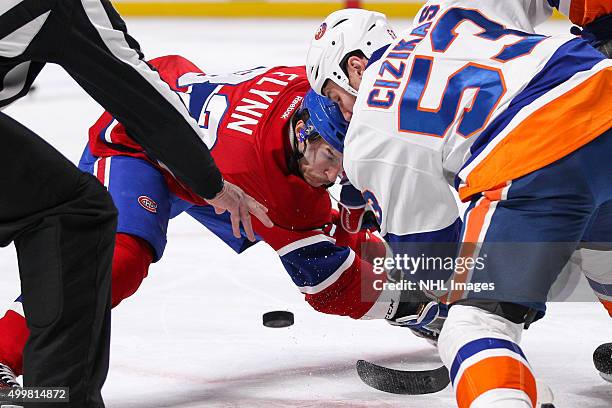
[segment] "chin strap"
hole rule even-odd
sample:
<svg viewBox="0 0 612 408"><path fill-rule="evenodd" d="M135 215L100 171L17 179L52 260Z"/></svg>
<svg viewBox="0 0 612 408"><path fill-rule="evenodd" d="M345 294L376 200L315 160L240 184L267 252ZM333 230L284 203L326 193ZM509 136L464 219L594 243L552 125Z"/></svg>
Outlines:
<svg viewBox="0 0 612 408"><path fill-rule="evenodd" d="M298 135L296 136L294 131L291 127L289 130L289 135L292 146L292 153L289 159L289 170L294 174L298 175L303 178L303 175L300 170L299 161L304 157L304 153L307 147L308 142L308 138ZM304 144L304 148L301 152L299 149L299 144L300 140ZM336 183L331 183L327 185L326 184L325 188L330 188Z"/></svg>
<svg viewBox="0 0 612 408"><path fill-rule="evenodd" d="M299 160L303 158L304 154L299 150L299 146L298 139L291 125L289 128L289 137L292 148L292 151L289 160L288 165L290 172L296 175L302 176L299 166ZM306 141L304 141L304 149L306 146Z"/></svg>

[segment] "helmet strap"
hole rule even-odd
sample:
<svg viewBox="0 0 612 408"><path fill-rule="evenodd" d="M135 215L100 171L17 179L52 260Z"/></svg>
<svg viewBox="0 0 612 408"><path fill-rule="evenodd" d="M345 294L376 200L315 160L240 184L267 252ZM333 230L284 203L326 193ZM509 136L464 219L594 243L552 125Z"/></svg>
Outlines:
<svg viewBox="0 0 612 408"><path fill-rule="evenodd" d="M296 135L294 129L293 124L291 124L289 128L289 137L292 145L291 154L289 158L288 165L289 171L293 174L300 176L302 176L300 169L299 162L304 156L305 148L306 150L307 139L304 139L303 143L304 145L304 150L300 151L298 138L301 136Z"/></svg>

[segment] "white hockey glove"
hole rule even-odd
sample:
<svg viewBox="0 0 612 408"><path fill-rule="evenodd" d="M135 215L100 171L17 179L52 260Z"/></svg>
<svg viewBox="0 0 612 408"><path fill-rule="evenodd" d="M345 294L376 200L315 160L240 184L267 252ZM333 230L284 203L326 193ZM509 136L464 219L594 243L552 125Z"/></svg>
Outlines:
<svg viewBox="0 0 612 408"><path fill-rule="evenodd" d="M433 294L420 290L404 290L400 296L400 303L393 317L387 320L392 325L404 327L411 329L418 336L436 342L444 323L448 315L448 306L440 301ZM396 281L401 277L401 273L396 272L390 274L389 280Z"/></svg>
<svg viewBox="0 0 612 408"><path fill-rule="evenodd" d="M392 319L388 320L389 323L396 326L406 327L412 330L415 335L434 341L438 338L448 314L448 309L447 305L434 301L429 301L431 302L418 304L418 308L411 314L401 316L397 316Z"/></svg>

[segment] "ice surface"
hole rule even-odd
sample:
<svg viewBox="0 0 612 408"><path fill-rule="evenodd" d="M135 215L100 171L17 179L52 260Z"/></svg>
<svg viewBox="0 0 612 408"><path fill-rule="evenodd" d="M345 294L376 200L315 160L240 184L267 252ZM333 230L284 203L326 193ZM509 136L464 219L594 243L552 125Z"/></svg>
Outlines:
<svg viewBox="0 0 612 408"><path fill-rule="evenodd" d="M354 368L356 359L366 359L393 367L430 368L440 364L435 350L406 330L392 327L381 321L358 321L316 313L307 305L284 271L274 251L260 243L239 257L186 215L171 222L168 247L163 259L153 266L138 293L121 304L113 313L113 330L110 371L104 392L108 407L420 407L436 408L455 406L450 388L431 396L395 396L371 389L360 382ZM258 66L302 64L309 39L320 22L315 20L176 20L130 19L128 26L149 58L165 54L183 54L209 72L224 72ZM551 304L548 316L525 332L522 345L539 379L547 383L555 393L558 408L607 408L612 406L612 384L605 383L594 370L591 359L592 352L600 343L612 341L612 326L602 307L595 303ZM49 65L37 81L37 91L9 108L7 112L43 136L72 160L77 161L84 146L87 130L102 110L59 69ZM13 247L0 250L0 293L8 304L18 295L19 283ZM296 322L291 328L271 329L262 325L261 316L265 311L284 309L295 312ZM547 33L566 32L568 24L556 22L541 27ZM394 24L399 28L407 26L407 19Z"/></svg>

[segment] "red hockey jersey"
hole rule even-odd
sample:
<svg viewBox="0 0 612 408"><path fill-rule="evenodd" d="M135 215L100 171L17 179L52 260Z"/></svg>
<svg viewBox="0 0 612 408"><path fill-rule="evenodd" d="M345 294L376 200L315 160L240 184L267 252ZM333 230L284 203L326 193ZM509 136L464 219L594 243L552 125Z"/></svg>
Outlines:
<svg viewBox="0 0 612 408"><path fill-rule="evenodd" d="M206 75L189 61L179 56L168 56L155 59L150 62L159 72L162 77L180 96L203 131L204 138L224 178L237 185L268 208L274 227L267 228L253 218L253 226L257 235L276 250L291 278L314 308L325 313L374 318L384 317L395 302L390 294L381 295L371 282L384 280L383 276L374 274L369 263L361 261L353 249L323 233L322 227L331 222L331 201L326 189L312 187L299 176L291 173L288 164L291 148L289 137L290 118L300 106L304 95L309 88L304 67L290 67L258 68L225 75ZM155 164L163 173L171 191L184 200L200 205L207 203L181 185L163 165L148 157L141 147L129 137L128 131L109 114L105 113L89 131L90 151L97 157L124 155L145 159Z"/></svg>

